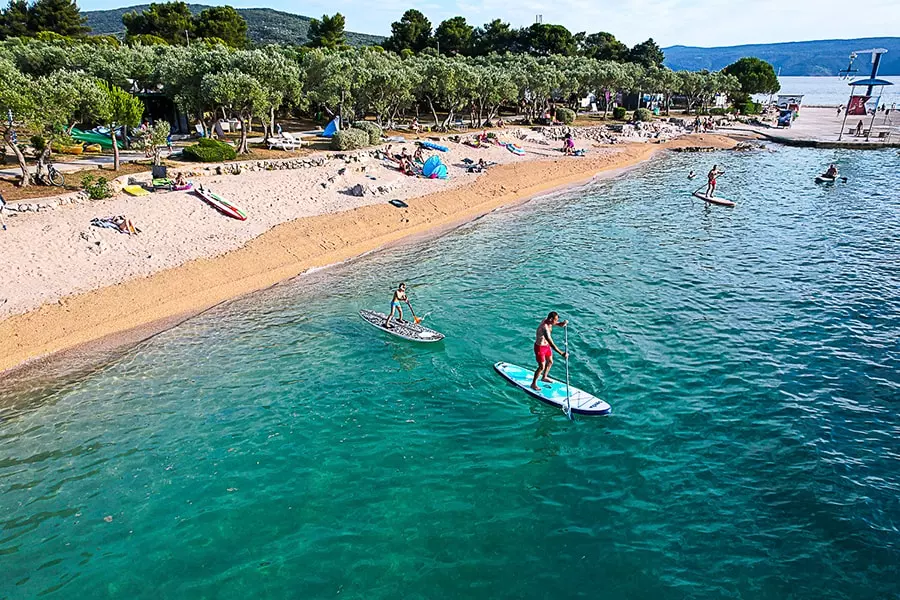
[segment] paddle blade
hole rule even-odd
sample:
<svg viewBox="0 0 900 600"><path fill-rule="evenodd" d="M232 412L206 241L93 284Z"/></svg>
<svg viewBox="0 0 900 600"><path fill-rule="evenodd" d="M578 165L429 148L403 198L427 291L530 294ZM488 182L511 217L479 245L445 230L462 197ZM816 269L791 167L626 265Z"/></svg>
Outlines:
<svg viewBox="0 0 900 600"><path fill-rule="evenodd" d="M415 324L419 324L421 323L423 319L418 317L415 317L414 320Z"/></svg>

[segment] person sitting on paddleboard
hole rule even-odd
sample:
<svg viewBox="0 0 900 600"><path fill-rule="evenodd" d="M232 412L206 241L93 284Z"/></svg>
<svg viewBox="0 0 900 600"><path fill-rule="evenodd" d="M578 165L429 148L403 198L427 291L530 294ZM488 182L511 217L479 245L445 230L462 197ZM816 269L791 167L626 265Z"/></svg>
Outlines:
<svg viewBox="0 0 900 600"><path fill-rule="evenodd" d="M718 170L717 165L714 165L710 172L708 174L708 186L706 191L706 195L709 199L713 197L716 189L718 175L722 174L725 172Z"/></svg>
<svg viewBox="0 0 900 600"><path fill-rule="evenodd" d="M538 366L534 373L531 389L539 390L537 383L539 376L543 382L550 382L548 375L553 363L552 352L555 351L564 357L568 357L567 353L560 350L553 341L551 335L552 328L557 325L563 327L567 326L567 321L559 321L558 313L553 311L548 314L547 318L543 320L537 330L534 351Z"/></svg>
<svg viewBox="0 0 900 600"><path fill-rule="evenodd" d="M394 291L388 316L384 324L384 328L392 328L391 321L395 311L396 310L398 314L397 321L403 324L403 313L401 303L406 303L409 307L409 301L406 292L406 284L402 281L398 286L397 290Z"/></svg>
<svg viewBox="0 0 900 600"><path fill-rule="evenodd" d="M821 176L825 178L836 179L838 176L838 169L835 164L831 164L827 170L827 171Z"/></svg>

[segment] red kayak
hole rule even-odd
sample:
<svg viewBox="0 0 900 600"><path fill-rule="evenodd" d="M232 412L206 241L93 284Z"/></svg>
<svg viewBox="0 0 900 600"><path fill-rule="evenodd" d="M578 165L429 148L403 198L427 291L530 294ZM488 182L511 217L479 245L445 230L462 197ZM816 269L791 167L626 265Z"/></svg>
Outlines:
<svg viewBox="0 0 900 600"><path fill-rule="evenodd" d="M200 186L193 191L206 202L221 213L225 215L242 221L246 220L247 216L243 211L220 196Z"/></svg>

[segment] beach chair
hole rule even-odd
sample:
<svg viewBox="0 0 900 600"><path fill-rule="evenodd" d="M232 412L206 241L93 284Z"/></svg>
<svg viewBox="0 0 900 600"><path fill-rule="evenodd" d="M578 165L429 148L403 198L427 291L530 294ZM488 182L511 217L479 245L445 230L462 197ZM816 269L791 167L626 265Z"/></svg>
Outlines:
<svg viewBox="0 0 900 600"><path fill-rule="evenodd" d="M295 150L302 147L302 141L288 132L283 132L281 137L267 138L266 142L269 150L276 149L284 150L286 151Z"/></svg>

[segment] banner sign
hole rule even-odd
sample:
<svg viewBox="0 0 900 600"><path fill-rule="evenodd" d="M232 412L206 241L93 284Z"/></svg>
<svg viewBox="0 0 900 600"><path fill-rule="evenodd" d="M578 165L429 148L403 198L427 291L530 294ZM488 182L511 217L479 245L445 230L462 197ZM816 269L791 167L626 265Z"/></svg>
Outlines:
<svg viewBox="0 0 900 600"><path fill-rule="evenodd" d="M864 116L867 114L866 107L866 103L870 98L869 96L859 95L860 96L855 95L850 98L847 109L847 115L859 115Z"/></svg>

